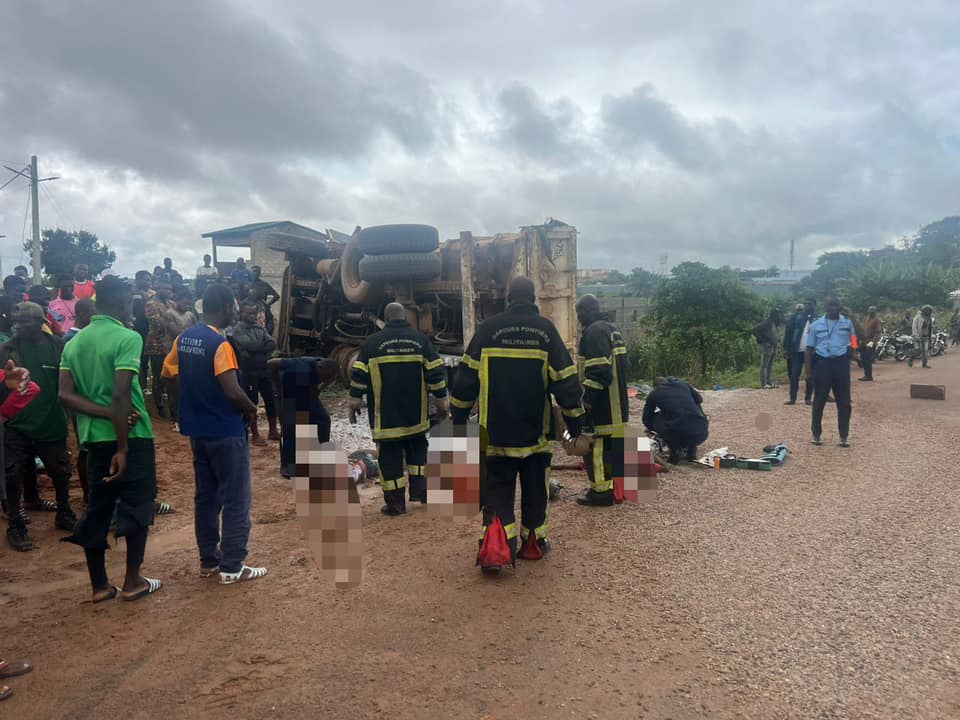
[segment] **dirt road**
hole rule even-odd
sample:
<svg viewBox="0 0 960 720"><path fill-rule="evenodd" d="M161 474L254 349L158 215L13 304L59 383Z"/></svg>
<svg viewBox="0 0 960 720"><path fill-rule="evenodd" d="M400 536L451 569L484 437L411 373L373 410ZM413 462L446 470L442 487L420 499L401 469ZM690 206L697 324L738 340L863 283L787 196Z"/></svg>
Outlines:
<svg viewBox="0 0 960 720"><path fill-rule="evenodd" d="M929 372L888 361L878 364L875 384L854 383L853 449L836 448L835 413L828 405L824 448L809 446L809 407L784 407L781 390L707 393L712 435L709 444L752 456L768 443L785 440L793 451L785 466L770 473L685 467L664 476L654 505L583 510L572 499L586 484L575 472L559 474L569 496L552 506L553 555L491 582L474 568L477 524L442 521L417 510L403 518L382 518L372 497L364 506L365 581L357 590L338 590L319 579L296 522L291 487L276 472L276 452L255 450L252 561L270 567L267 580L226 588L198 577L192 526L192 472L187 442L162 428L158 443L161 495L181 512L157 519L144 570L167 583L161 593L137 603L91 604L81 550L57 542L50 516L35 514L31 531L40 548L26 555L0 549L0 657L32 660L34 673L11 681L16 695L2 705L3 716L29 718L416 718L943 718L960 716L957 658L960 654L960 504L955 450L958 436L960 353L937 359ZM948 402L910 401L907 383L919 380L948 384ZM112 552L111 576L120 579L123 552Z"/></svg>

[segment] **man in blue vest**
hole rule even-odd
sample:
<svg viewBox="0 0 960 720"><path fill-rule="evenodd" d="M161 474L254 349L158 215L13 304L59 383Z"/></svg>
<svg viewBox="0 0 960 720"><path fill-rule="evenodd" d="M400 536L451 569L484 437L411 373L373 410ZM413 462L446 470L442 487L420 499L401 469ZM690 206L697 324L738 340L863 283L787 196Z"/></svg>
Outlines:
<svg viewBox="0 0 960 720"><path fill-rule="evenodd" d="M195 528L200 557L200 575L207 578L219 573L221 585L264 577L267 568L245 565L250 527L251 482L249 452L248 424L256 421L257 409L240 386L236 353L222 331L232 323L235 298L228 287L216 283L204 291L202 320L179 335L164 363L163 375L169 378L178 377L180 394L179 421L181 433L191 438L195 475Z"/></svg>

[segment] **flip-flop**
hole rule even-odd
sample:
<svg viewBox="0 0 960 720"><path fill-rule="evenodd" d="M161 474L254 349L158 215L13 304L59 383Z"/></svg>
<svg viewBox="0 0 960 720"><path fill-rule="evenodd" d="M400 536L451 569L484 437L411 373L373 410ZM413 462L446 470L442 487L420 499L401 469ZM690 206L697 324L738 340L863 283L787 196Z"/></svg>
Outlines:
<svg viewBox="0 0 960 720"><path fill-rule="evenodd" d="M13 694L13 690L7 686L0 686L0 701L7 699Z"/></svg>
<svg viewBox="0 0 960 720"><path fill-rule="evenodd" d="M111 600L115 599L121 591L120 587L114 586L108 590L110 594L102 597L98 599L93 599L92 602L93 604L97 604Z"/></svg>
<svg viewBox="0 0 960 720"><path fill-rule="evenodd" d="M243 565L240 572L234 573L220 573L220 584L228 585L257 579L263 577L267 574L267 568L263 567L252 567Z"/></svg>
<svg viewBox="0 0 960 720"><path fill-rule="evenodd" d="M162 582L158 579L145 578L143 578L147 585L139 590L132 594L129 594L121 592L121 597L124 601L131 602L135 601L154 593L160 590L162 586Z"/></svg>
<svg viewBox="0 0 960 720"><path fill-rule="evenodd" d="M35 512L55 512L57 509L57 503L49 500L40 500L39 502L23 503L25 508Z"/></svg>
<svg viewBox="0 0 960 720"><path fill-rule="evenodd" d="M33 670L33 666L29 663L24 662L16 663L12 663L5 661L0 661L0 679L5 679L20 676L28 673Z"/></svg>

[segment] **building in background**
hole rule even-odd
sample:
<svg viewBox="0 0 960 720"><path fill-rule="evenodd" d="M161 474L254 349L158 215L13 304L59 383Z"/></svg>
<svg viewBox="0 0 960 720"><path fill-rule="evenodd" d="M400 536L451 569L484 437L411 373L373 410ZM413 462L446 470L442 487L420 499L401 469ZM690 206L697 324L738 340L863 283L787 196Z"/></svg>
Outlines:
<svg viewBox="0 0 960 720"><path fill-rule="evenodd" d="M205 233L200 237L211 240L213 263L219 270L222 277L229 277L239 254L231 253L230 248L248 248L250 252L248 267L256 265L262 268L262 279L279 291L283 286L283 277L288 264L284 250L278 244L278 238L285 238L287 243L296 243L300 241L327 243L328 238L326 234L290 221L273 221L256 223Z"/></svg>

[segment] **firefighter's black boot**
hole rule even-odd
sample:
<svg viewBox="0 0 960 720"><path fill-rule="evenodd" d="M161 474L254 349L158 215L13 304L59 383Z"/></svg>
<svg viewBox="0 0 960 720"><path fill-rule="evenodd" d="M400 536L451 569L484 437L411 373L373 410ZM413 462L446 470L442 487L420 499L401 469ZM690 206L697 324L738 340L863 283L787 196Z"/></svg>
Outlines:
<svg viewBox="0 0 960 720"><path fill-rule="evenodd" d="M614 494L612 490L603 492L596 492L590 489L582 496L577 499L577 504L584 506L601 506L606 507L614 505Z"/></svg>
<svg viewBox="0 0 960 720"><path fill-rule="evenodd" d="M406 488L401 488L397 490L384 491L384 499L386 504L382 506L381 511L384 515L393 516L401 515L406 513L405 500Z"/></svg>
<svg viewBox="0 0 960 720"><path fill-rule="evenodd" d="M409 478L409 498L410 502L418 502L423 504L427 504L427 487L426 478L422 476L411 475Z"/></svg>

